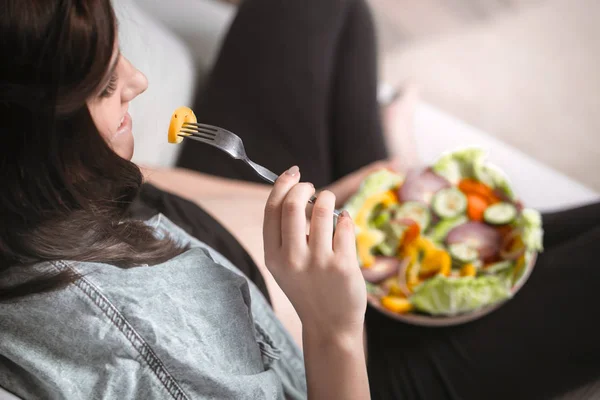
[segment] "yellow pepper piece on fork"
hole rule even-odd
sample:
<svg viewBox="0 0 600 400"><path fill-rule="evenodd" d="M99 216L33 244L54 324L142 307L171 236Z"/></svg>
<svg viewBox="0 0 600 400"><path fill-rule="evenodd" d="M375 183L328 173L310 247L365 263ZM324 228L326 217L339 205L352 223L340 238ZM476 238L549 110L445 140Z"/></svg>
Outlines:
<svg viewBox="0 0 600 400"><path fill-rule="evenodd" d="M183 137L179 136L178 134L184 123L189 122L196 123L197 119L194 113L190 108L186 107L178 107L173 113L171 117L168 133L168 142L175 144L181 143L183 141Z"/></svg>

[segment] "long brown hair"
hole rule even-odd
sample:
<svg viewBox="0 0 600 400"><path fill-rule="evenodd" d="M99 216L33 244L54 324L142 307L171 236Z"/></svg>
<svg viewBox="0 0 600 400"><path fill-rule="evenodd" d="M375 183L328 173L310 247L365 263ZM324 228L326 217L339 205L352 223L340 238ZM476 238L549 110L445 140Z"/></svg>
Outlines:
<svg viewBox="0 0 600 400"><path fill-rule="evenodd" d="M86 105L86 99L96 94L105 80L114 50L117 28L116 18L109 0L0 0L0 96L0 302L31 294L61 288L78 278L69 272L46 276L32 276L27 282L10 286L10 274L17 270L22 273L35 263L51 260L96 261L127 267L164 262L184 250L168 238L157 239L150 228L141 222L126 219L126 212L142 185L142 177L139 167L115 154L102 138L94 124Z"/></svg>

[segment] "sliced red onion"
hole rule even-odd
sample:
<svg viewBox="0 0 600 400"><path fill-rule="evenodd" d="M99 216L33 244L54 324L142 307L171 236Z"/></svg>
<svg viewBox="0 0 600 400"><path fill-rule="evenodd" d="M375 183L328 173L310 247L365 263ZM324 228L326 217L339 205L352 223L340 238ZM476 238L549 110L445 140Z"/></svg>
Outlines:
<svg viewBox="0 0 600 400"><path fill-rule="evenodd" d="M377 284L397 274L400 262L397 258L393 257L376 257L374 264L370 267L361 269L364 279L369 282Z"/></svg>
<svg viewBox="0 0 600 400"><path fill-rule="evenodd" d="M481 259L485 262L493 259L497 256L502 244L502 236L497 230L483 223L473 221L457 226L450 231L447 236L446 241L448 245L456 243L465 243L478 250Z"/></svg>
<svg viewBox="0 0 600 400"><path fill-rule="evenodd" d="M523 211L524 207L524 204L521 202L523 201L517 200L515 203L516 208L519 213Z"/></svg>
<svg viewBox="0 0 600 400"><path fill-rule="evenodd" d="M429 205L435 193L442 189L451 187L451 183L446 179L436 174L430 169L426 169L407 174L406 180L402 185L398 192L399 199L403 202L410 201L417 201Z"/></svg>
<svg viewBox="0 0 600 400"><path fill-rule="evenodd" d="M523 210L524 206L521 200L514 200L509 197L504 191L497 189L493 191L495 192L494 193L501 201L513 204L516 208L519 213Z"/></svg>
<svg viewBox="0 0 600 400"><path fill-rule="evenodd" d="M410 264L411 259L408 257L406 257L401 260L399 267L398 274L398 285L400 290L405 296L409 297L412 293L407 284L407 278L406 278L408 267Z"/></svg>
<svg viewBox="0 0 600 400"><path fill-rule="evenodd" d="M520 229L515 229L509 233L504 239L500 252L500 256L505 260L516 260L524 254L526 249L524 244L520 247L514 250L509 250L513 240L517 237L523 233Z"/></svg>

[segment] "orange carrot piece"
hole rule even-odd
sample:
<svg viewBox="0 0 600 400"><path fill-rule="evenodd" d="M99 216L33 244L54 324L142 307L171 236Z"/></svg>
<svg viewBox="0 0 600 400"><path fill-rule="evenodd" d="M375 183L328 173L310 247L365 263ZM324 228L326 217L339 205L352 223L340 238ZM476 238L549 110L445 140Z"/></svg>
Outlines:
<svg viewBox="0 0 600 400"><path fill-rule="evenodd" d="M403 235L401 242L401 246L406 246L410 244L416 240L420 235L420 227L416 222L412 221L411 222L409 226L408 224L408 228Z"/></svg>
<svg viewBox="0 0 600 400"><path fill-rule="evenodd" d="M476 221L483 221L483 217L485 209L489 206L489 204L484 197L480 196L476 194L467 194L467 214L470 219Z"/></svg>
<svg viewBox="0 0 600 400"><path fill-rule="evenodd" d="M471 194L475 194L480 196L484 198L490 204L500 202L500 198L496 194L492 188L481 182L471 179L464 179L459 182L458 186L461 191L467 195Z"/></svg>

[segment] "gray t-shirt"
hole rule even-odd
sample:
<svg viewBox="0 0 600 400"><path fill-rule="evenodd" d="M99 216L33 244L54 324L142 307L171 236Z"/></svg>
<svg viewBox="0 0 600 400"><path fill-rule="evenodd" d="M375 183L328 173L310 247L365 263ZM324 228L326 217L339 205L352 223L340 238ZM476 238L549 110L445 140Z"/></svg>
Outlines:
<svg viewBox="0 0 600 400"><path fill-rule="evenodd" d="M287 333L258 289L220 254L189 235L160 214L147 222L160 234L168 234L182 243L190 243L191 249L163 264L125 269L105 264L62 261L36 265L40 271L71 269L84 276L75 283L60 291L32 296L12 303L0 304L0 386L24 399L285 399L306 399L306 381L302 353Z"/></svg>

